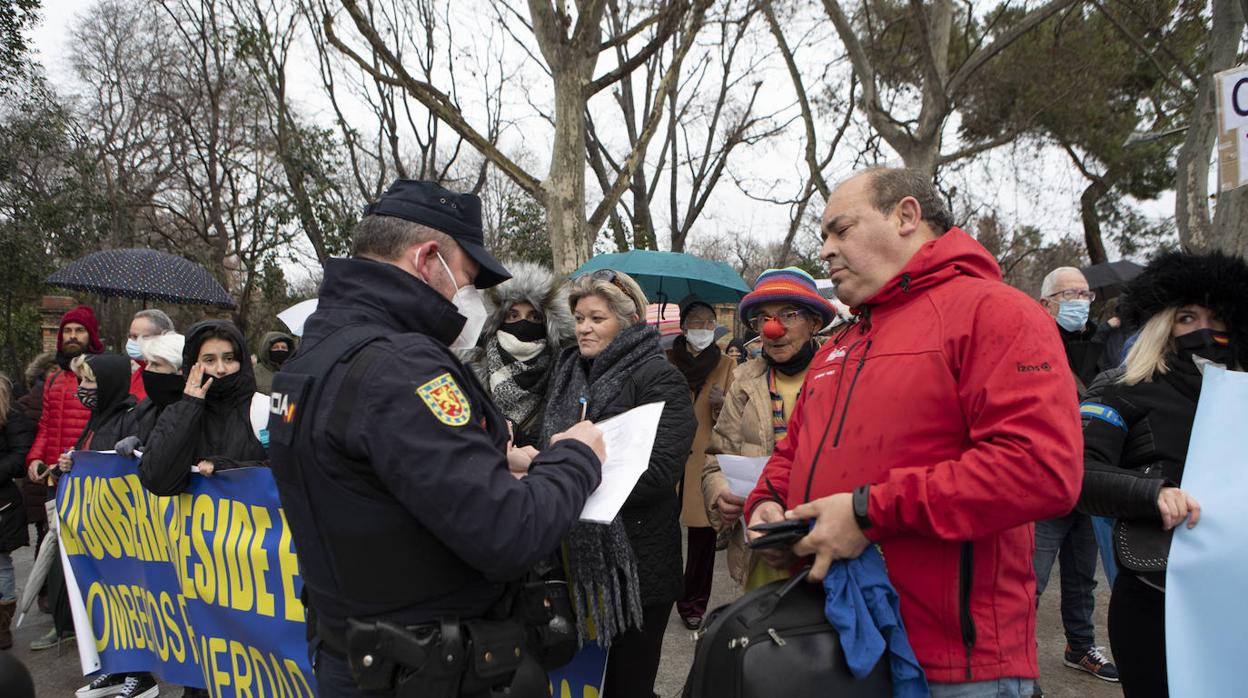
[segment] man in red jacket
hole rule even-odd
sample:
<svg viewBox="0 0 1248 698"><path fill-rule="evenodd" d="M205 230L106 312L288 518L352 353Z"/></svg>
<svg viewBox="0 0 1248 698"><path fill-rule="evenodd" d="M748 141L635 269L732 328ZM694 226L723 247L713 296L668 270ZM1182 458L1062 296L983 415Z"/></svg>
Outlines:
<svg viewBox="0 0 1248 698"><path fill-rule="evenodd" d="M77 395L78 383L76 376L69 368L70 360L84 353L101 354L103 347L98 337L98 324L92 309L85 305L80 305L62 315L57 344L57 362L61 369L47 379L44 387L42 408L35 440L27 455L28 477L33 483L47 480L50 468L54 469L61 455L74 446L90 418L90 410L82 404ZM31 643L31 650L47 649L73 637L72 623L63 591L51 587L64 585L59 579L55 583L49 582L49 602L53 607L55 627L49 634Z"/></svg>
<svg viewBox="0 0 1248 698"><path fill-rule="evenodd" d="M833 560L857 558L872 542L881 547L910 641L930 683L933 696L1030 696L1038 673L1035 642L1035 584L1032 561L1033 522L1071 511L1082 483L1082 443L1075 387L1053 320L1026 295L1004 284L994 257L956 226L927 175L904 169L874 169L848 179L830 194L823 217L821 258L828 263L838 297L854 309L858 321L827 342L812 362L785 437L777 447L746 507L751 524L788 518L813 519L814 530L792 548L797 555L814 556L811 579L821 580ZM773 565L793 564L772 556Z"/></svg>

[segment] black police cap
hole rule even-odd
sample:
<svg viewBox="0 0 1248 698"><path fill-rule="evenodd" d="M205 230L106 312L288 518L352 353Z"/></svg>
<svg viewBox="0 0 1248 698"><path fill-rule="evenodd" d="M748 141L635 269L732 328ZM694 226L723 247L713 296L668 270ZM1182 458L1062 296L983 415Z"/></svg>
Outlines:
<svg viewBox="0 0 1248 698"><path fill-rule="evenodd" d="M477 196L467 193L461 194L450 191L433 182L398 178L377 201L365 207L363 214L393 216L431 227L452 237L463 250L481 266L474 285L479 288L491 287L511 278L510 272L485 248L481 217L481 202Z"/></svg>

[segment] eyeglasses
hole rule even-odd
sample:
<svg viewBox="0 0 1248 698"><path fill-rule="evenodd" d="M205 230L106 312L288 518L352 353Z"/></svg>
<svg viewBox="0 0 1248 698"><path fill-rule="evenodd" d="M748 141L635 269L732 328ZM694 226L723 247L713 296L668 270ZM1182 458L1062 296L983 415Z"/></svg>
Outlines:
<svg viewBox="0 0 1248 698"><path fill-rule="evenodd" d="M759 314L750 319L749 325L755 332L761 332L764 324L771 319L778 319L785 328L792 327L800 323L807 314L804 310L790 310L782 312L775 316L770 316Z"/></svg>
<svg viewBox="0 0 1248 698"><path fill-rule="evenodd" d="M1069 289L1064 291L1057 292L1046 297L1052 299L1056 298L1062 301L1085 300L1090 302L1095 300L1096 296L1095 292L1090 290Z"/></svg>

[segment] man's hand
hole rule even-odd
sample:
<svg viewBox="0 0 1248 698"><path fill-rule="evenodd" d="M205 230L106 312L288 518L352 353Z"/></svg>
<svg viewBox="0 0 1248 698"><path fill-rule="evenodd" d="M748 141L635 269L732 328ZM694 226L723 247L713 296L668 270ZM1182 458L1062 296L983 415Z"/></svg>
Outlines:
<svg viewBox="0 0 1248 698"><path fill-rule="evenodd" d="M1160 491L1158 498L1158 506L1163 522L1163 529L1169 530L1181 523L1184 519L1188 519L1187 528L1194 528L1199 521L1201 510L1199 503L1188 493L1178 488L1172 487L1163 487Z"/></svg>
<svg viewBox="0 0 1248 698"><path fill-rule="evenodd" d="M753 551L770 566L777 569L787 569L797 560L791 548L764 548ZM758 505L751 516L749 522L749 527L761 523L784 521L784 511L780 504L773 501L767 501ZM753 540L766 534L749 530L747 526L747 540Z"/></svg>
<svg viewBox="0 0 1248 698"><path fill-rule="evenodd" d="M590 421L581 421L563 432L554 435L551 439L551 444L567 439L576 440L590 447L598 458L600 463L604 463L607 457L605 441L601 430Z"/></svg>
<svg viewBox="0 0 1248 698"><path fill-rule="evenodd" d="M724 403L725 395L723 388L719 384L715 384L710 387L708 394L708 402L712 412L716 413L720 411Z"/></svg>
<svg viewBox="0 0 1248 698"><path fill-rule="evenodd" d="M40 482L47 476L48 472L46 465L42 460L34 460L29 463L27 475L28 479L32 482Z"/></svg>
<svg viewBox="0 0 1248 698"><path fill-rule="evenodd" d="M725 486L718 495L715 504L726 526L731 526L741 515L745 502L745 498L734 495L729 487Z"/></svg>
<svg viewBox="0 0 1248 698"><path fill-rule="evenodd" d="M196 467L199 473L204 476L209 477L213 474L215 467L214 463L209 460L200 460Z"/></svg>
<svg viewBox="0 0 1248 698"><path fill-rule="evenodd" d="M815 524L810 533L794 544L793 551L799 555L815 555L815 561L807 578L814 583L822 581L831 563L837 560L858 558L871 542L859 527L853 515L852 493L840 493L801 505L785 513L787 519L815 519Z"/></svg>

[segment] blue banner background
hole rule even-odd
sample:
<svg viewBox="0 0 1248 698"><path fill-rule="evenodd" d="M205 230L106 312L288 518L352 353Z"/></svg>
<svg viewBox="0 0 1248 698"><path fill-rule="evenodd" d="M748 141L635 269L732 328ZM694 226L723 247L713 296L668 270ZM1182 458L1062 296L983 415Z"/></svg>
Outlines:
<svg viewBox="0 0 1248 698"><path fill-rule="evenodd" d="M262 467L225 471L208 478L193 474L187 492L176 497L157 497L146 492L138 482L136 461L113 454L77 452L73 469L58 487L57 505L62 523L62 539L87 609L104 673L150 671L168 682L208 689L215 696L312 696L315 682L308 660L297 564L271 473ZM164 561L142 558L167 557Z"/></svg>

